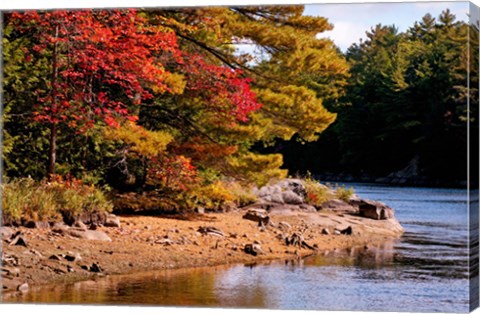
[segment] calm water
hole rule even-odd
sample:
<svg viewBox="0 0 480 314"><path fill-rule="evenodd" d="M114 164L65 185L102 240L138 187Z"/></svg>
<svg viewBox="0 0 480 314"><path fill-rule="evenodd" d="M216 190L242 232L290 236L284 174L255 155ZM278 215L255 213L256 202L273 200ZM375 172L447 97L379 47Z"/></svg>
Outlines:
<svg viewBox="0 0 480 314"><path fill-rule="evenodd" d="M418 188L396 188L371 185L352 185L361 197L383 201L396 209L396 214L406 231L402 238L375 248L330 252L325 255L311 257L298 261L284 261L258 265L240 265L225 267L162 272L131 276L117 276L65 286L59 286L45 291L31 292L15 301L26 302L112 304L148 304L190 306L330 310L404 311L417 312L468 312L468 253L467 249L468 231L467 199L466 190Z"/></svg>

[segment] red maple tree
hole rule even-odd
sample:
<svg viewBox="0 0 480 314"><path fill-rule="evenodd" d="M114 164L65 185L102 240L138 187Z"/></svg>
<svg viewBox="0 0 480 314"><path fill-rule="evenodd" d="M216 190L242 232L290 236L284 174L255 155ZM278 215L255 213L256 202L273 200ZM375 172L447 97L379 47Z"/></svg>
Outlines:
<svg viewBox="0 0 480 314"><path fill-rule="evenodd" d="M251 111L257 110L260 106L249 86L250 80L242 76L240 71L231 69L226 66L208 63L198 54L191 54L181 51L175 32L167 26L151 24L134 9L121 10L35 11L16 12L11 15L11 20L17 32L30 38L32 45L25 55L26 62L33 58L47 58L50 62L50 77L45 78L47 89L36 91L37 102L34 106L34 116L37 121L48 124L50 129L50 145L47 172L50 176L55 173L57 131L60 123L81 132L91 128L97 121L103 121L107 126L116 127L121 119L137 120L135 106L164 93L175 93L184 92L189 96L202 98L207 110L214 112L221 122L246 122ZM172 75L172 72L182 74L186 81L185 91L174 87L179 76Z"/></svg>

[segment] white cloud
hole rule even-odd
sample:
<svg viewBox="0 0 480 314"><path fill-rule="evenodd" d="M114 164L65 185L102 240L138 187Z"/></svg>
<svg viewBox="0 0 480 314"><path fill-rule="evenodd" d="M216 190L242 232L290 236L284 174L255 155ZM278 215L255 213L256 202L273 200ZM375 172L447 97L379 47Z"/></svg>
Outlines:
<svg viewBox="0 0 480 314"><path fill-rule="evenodd" d="M360 38L366 39L366 31L369 30L369 26L366 24L361 24L354 22L343 21L341 22L334 23L334 29L330 31L323 32L318 35L319 38L330 38L338 46L344 51L354 42L359 42Z"/></svg>

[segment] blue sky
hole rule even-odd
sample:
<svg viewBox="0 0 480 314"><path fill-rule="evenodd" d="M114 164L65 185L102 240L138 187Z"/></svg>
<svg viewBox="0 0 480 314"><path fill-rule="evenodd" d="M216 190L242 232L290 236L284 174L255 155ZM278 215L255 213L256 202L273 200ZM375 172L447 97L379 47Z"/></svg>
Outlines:
<svg viewBox="0 0 480 314"><path fill-rule="evenodd" d="M468 2L404 2L402 3L352 3L330 4L320 4L306 5L304 14L310 15L327 17L334 26L333 30L320 34L321 37L329 37L345 52L348 47L354 43L358 43L360 38L366 39L365 32L378 24L389 25L393 24L399 28L399 31L404 31L413 25L415 21L419 21L425 14L429 13L436 18L443 10L449 8L452 13L456 15L457 20L467 21Z"/></svg>

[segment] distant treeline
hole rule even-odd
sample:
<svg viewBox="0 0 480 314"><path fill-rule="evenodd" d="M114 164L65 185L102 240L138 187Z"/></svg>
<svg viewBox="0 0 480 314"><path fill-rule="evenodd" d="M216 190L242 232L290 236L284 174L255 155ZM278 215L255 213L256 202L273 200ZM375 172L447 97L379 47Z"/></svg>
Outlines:
<svg viewBox="0 0 480 314"><path fill-rule="evenodd" d="M280 141L265 150L269 152L281 152L284 156L285 166L292 174L310 171L316 174L344 174L338 179L348 175L350 179L361 178L401 177L420 178L422 182L443 182L447 185L467 181L467 122L471 124L473 134L478 134L478 25L470 26L466 22L457 21L447 9L437 19L427 14L404 33L400 33L396 27L378 25L369 32L365 41L352 45L345 54L350 67L350 76L347 83L345 96L335 103L325 104L330 111L337 113L337 119L319 138L317 142L304 143L300 140ZM478 160L471 165L478 167ZM470 100L470 113L467 107Z"/></svg>

